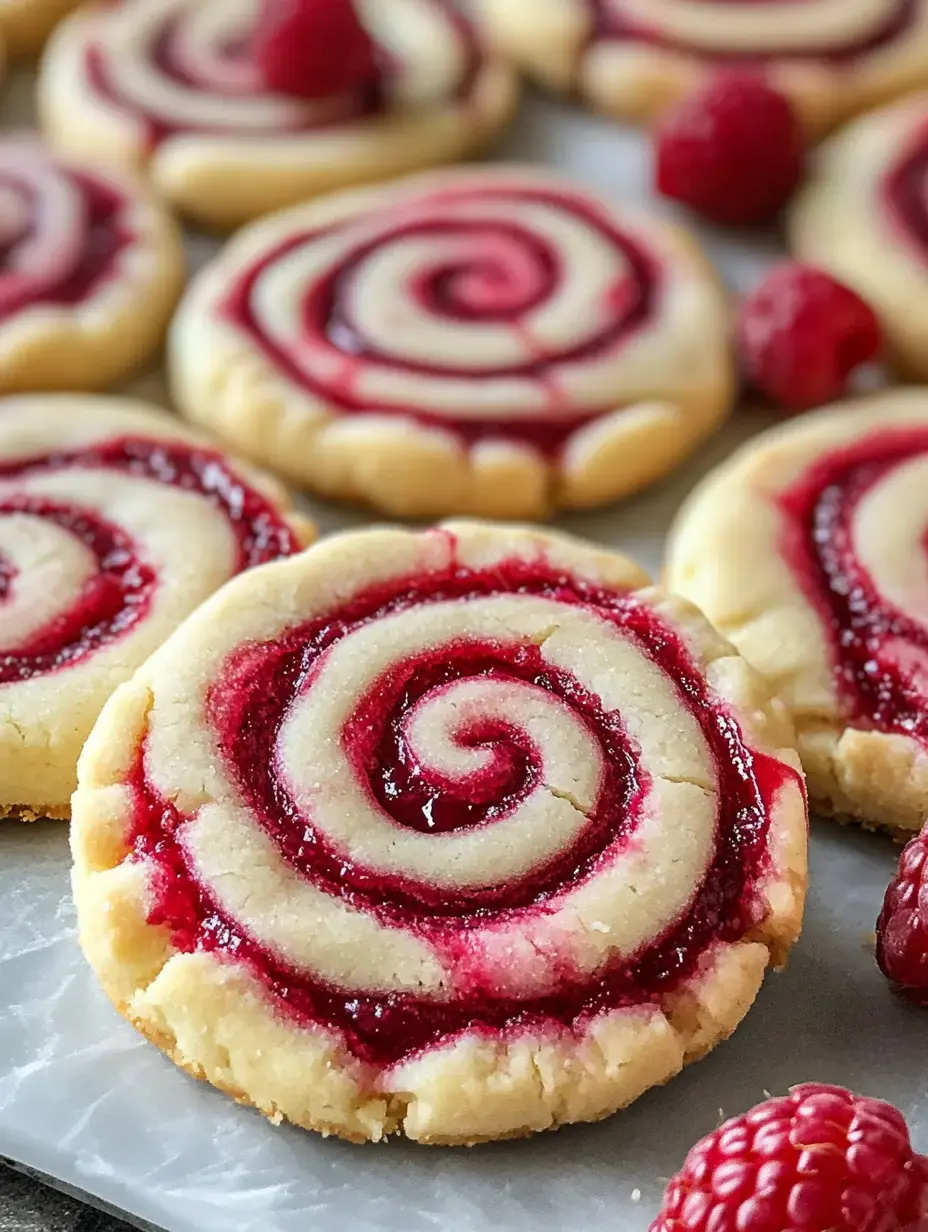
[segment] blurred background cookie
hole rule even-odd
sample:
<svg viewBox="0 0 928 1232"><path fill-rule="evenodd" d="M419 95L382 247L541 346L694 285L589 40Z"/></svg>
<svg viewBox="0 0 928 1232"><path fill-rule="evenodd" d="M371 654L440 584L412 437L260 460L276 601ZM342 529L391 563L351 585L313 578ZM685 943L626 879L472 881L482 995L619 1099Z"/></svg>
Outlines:
<svg viewBox="0 0 928 1232"><path fill-rule="evenodd" d="M650 119L699 84L703 77L723 65L737 63L763 69L767 78L790 97L811 132L823 131L851 114L928 83L928 0L807 0L799 5L789 0L633 0L476 0L476 7L492 42L546 85L560 91L575 90L597 109L623 118Z"/></svg>
<svg viewBox="0 0 928 1232"><path fill-rule="evenodd" d="M538 518L556 507L596 506L640 489L676 465L731 412L735 385L727 299L693 237L667 222L618 209L543 169L497 165L430 174L309 204L263 221L240 234L193 280L171 328L168 375L178 407L247 455L326 496L360 501L399 516L476 515Z"/></svg>
<svg viewBox="0 0 928 1232"><path fill-rule="evenodd" d="M3 712L0 718L0 815L68 817L80 749L108 696L202 600L241 569L297 551L312 535L305 520L289 514L285 492L270 480L252 478L169 416L136 401L66 395L34 396L0 400L0 521L3 549L0 559L0 681L3 687Z"/></svg>
<svg viewBox="0 0 928 1232"><path fill-rule="evenodd" d="M59 159L31 134L9 134L0 139L0 246L4 255L0 276L0 392L98 389L130 375L159 349L183 282L185 263L179 233L164 209L133 183Z"/></svg>
<svg viewBox="0 0 928 1232"><path fill-rule="evenodd" d="M41 121L47 135L63 153L107 167L142 169L159 194L196 221L225 228L320 192L381 179L459 157L485 143L507 123L517 100L516 74L497 57L484 54L466 20L441 0L367 0L358 6L364 26L353 18L341 35L347 41L363 40L367 55L334 44L321 29L325 56L320 56L313 28L262 30L261 22L289 22L293 6L268 5L263 15L259 0L125 0L78 11L58 28L44 58L38 86Z"/></svg>

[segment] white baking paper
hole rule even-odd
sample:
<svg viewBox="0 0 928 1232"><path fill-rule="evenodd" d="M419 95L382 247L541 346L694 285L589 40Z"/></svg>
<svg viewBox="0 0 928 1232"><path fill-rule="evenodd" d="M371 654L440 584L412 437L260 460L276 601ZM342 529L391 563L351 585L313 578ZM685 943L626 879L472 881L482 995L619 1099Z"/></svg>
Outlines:
<svg viewBox="0 0 928 1232"><path fill-rule="evenodd" d="M891 998L873 960L871 930L898 853L889 841L823 825L814 828L812 890L805 933L784 976L772 977L741 1030L707 1060L604 1124L571 1128L523 1142L452 1151L395 1142L360 1148L269 1123L184 1075L118 1017L98 989L78 950L69 896L66 827L58 822L33 825L0 824L0 1153L173 1232L577 1232L644 1232L657 1209L664 1184L694 1140L727 1116L803 1080L837 1081L898 1103L910 1119L919 1147L928 1152L928 1017ZM502 152L509 157L549 162L624 200L649 201L647 141L553 102L532 98ZM635 501L598 513L564 519L564 527L622 549L657 571L663 537L679 501L704 471L765 422L744 412L680 473ZM732 286L746 288L777 253L776 241L715 235L706 238ZM364 522L363 513L311 505L324 530ZM29 81L20 79L6 102L6 115L20 122L28 113ZM208 241L190 239L195 261L210 250ZM156 376L141 387L157 391Z"/></svg>

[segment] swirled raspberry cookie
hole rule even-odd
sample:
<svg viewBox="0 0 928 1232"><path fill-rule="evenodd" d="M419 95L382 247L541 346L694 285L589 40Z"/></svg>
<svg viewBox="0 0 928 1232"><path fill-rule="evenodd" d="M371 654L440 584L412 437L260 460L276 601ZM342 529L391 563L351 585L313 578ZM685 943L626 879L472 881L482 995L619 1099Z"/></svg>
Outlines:
<svg viewBox="0 0 928 1232"><path fill-rule="evenodd" d="M667 583L699 604L712 621L768 679L793 712L813 804L826 813L900 831L920 830L928 811L928 586L925 581L926 527L928 523L928 393L902 389L820 412L755 440L711 476L684 509L670 542Z"/></svg>
<svg viewBox="0 0 928 1232"><path fill-rule="evenodd" d="M806 809L789 720L758 677L688 603L655 590L631 562L567 539L484 524L452 524L434 531L371 530L347 534L235 581L198 611L109 702L82 756L73 820L74 884L84 950L117 1008L183 1066L271 1116L358 1141L400 1132L420 1141L454 1144L516 1135L609 1115L728 1036L749 1008L769 963L781 964L800 927L805 887Z"/></svg>
<svg viewBox="0 0 928 1232"><path fill-rule="evenodd" d="M182 284L183 258L177 230L162 208L126 184L58 160L29 135L0 138L0 392L47 389L96 389L127 375L159 347Z"/></svg>
<svg viewBox="0 0 928 1232"><path fill-rule="evenodd" d="M798 198L790 221L793 250L808 260L832 272L867 299L879 315L890 356L906 373L928 380L928 130L928 97L925 93L858 119L823 148L816 176Z"/></svg>
<svg viewBox="0 0 928 1232"><path fill-rule="evenodd" d="M289 515L283 490L263 478L249 477L171 417L132 400L38 394L0 401L0 816L67 816L80 748L108 697L197 605L238 571L295 552L310 538L310 527Z"/></svg>
<svg viewBox="0 0 928 1232"><path fill-rule="evenodd" d="M707 69L734 64L761 68L791 98L810 129L819 131L852 114L928 82L928 0L475 0L492 40L549 87L577 90L596 107L619 116L651 117L697 85Z"/></svg>
<svg viewBox="0 0 928 1232"><path fill-rule="evenodd" d="M0 38L7 49L14 54L30 55L36 53L42 46L55 24L75 7L80 0L0 0Z"/></svg>
<svg viewBox="0 0 928 1232"><path fill-rule="evenodd" d="M359 500L400 516L540 516L553 506L596 505L636 490L671 469L729 413L733 372L725 298L691 238L662 221L627 216L539 169L486 167L431 174L306 205L257 224L236 238L191 285L171 329L168 366L180 408L243 451L324 495Z"/></svg>
<svg viewBox="0 0 928 1232"><path fill-rule="evenodd" d="M516 76L507 63L484 54L470 26L447 0L360 0L359 9L374 45L375 77L321 99L270 91L253 51L261 0L125 0L78 11L59 27L49 45L38 85L43 127L60 150L106 166L144 167L156 191L195 219L228 227L323 191L384 178L453 159L485 143L507 122L517 97Z"/></svg>

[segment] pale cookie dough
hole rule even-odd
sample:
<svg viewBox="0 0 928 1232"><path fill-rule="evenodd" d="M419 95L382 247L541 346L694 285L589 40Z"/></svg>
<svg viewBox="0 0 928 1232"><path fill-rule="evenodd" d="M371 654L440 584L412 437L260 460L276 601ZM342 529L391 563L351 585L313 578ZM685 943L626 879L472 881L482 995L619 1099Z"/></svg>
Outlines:
<svg viewBox="0 0 928 1232"><path fill-rule="evenodd" d="M80 749L107 699L200 602L240 570L298 551L311 537L311 526L289 514L287 496L274 481L240 468L170 416L133 400L60 394L0 399L0 815L31 819L37 816L67 817Z"/></svg>
<svg viewBox="0 0 928 1232"><path fill-rule="evenodd" d="M60 25L47 48L39 81L39 109L45 132L62 152L108 167L143 169L157 192L195 220L226 228L321 192L382 179L460 157L486 144L506 124L517 102L518 86L514 70L500 58L484 54L467 22L443 0L360 0L362 18L389 65L378 87L316 102L266 92L247 46L261 0L126 0L82 9Z"/></svg>
<svg viewBox="0 0 928 1232"><path fill-rule="evenodd" d="M806 880L806 800L788 716L761 680L689 603L654 588L632 562L576 540L488 524L452 523L419 534L389 528L344 534L236 580L200 608L108 703L82 755L73 812L74 887L83 949L116 1007L180 1066L268 1115L359 1142L401 1132L420 1142L461 1145L607 1117L727 1038L748 1011L768 966L782 964L801 927Z"/></svg>
<svg viewBox="0 0 928 1232"><path fill-rule="evenodd" d="M77 6L80 0L0 0L0 36L9 53L16 55L33 55L39 51L56 23Z"/></svg>
<svg viewBox="0 0 928 1232"><path fill-rule="evenodd" d="M175 318L169 341L169 373L179 407L244 453L324 495L368 503L392 515L432 517L456 514L537 519L556 507L595 506L635 491L672 469L730 413L734 385L727 300L693 239L669 223L617 210L543 169L501 165L428 173L388 186L342 194L264 220L240 234L194 279Z"/></svg>
<svg viewBox="0 0 928 1232"><path fill-rule="evenodd" d="M928 521L928 391L900 390L822 411L752 441L704 482L682 510L668 547L667 585L696 602L711 620L767 678L793 714L812 803L821 812L906 833L919 830L928 815L928 587L925 556Z"/></svg>
<svg viewBox="0 0 928 1232"><path fill-rule="evenodd" d="M890 357L905 374L928 380L928 127L928 94L921 94L863 117L836 136L821 151L813 179L802 190L791 214L790 239L798 257L829 271L863 296L878 313Z"/></svg>
<svg viewBox="0 0 928 1232"><path fill-rule="evenodd" d="M0 137L0 393L40 390L101 388L122 378L150 358L160 346L183 281L184 264L179 234L165 211L138 188L123 181L61 161L31 135L15 134Z"/></svg>
<svg viewBox="0 0 928 1232"><path fill-rule="evenodd" d="M548 87L562 91L575 90L596 108L621 117L650 119L694 88L710 72L722 67L744 65L764 71L793 101L811 132L825 131L848 116L922 85L928 86L928 0L747 0L474 0L490 41Z"/></svg>

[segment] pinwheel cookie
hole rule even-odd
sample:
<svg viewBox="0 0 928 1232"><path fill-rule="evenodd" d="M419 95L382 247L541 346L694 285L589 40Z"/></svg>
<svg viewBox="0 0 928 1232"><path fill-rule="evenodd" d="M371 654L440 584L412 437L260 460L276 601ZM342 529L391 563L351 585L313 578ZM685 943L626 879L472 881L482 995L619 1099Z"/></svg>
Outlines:
<svg viewBox="0 0 928 1232"><path fill-rule="evenodd" d="M371 530L345 535L235 581L197 612L108 704L82 756L73 822L74 884L84 950L117 1008L182 1066L271 1116L358 1141L400 1132L420 1141L452 1144L519 1135L610 1114L705 1053L734 1029L752 1002L769 963L781 964L800 927L805 886L806 810L789 721L757 676L688 603L652 588L631 562L564 538L484 524L452 524L434 531Z"/></svg>
<svg viewBox="0 0 928 1232"><path fill-rule="evenodd" d="M879 314L889 354L905 372L928 380L928 126L928 94L923 94L860 118L823 148L815 178L799 197L792 216L791 235L794 250L803 258L832 272L866 298Z"/></svg>
<svg viewBox="0 0 928 1232"><path fill-rule="evenodd" d="M0 39L12 54L34 54L40 49L54 26L59 20L77 6L80 0L0 0Z"/></svg>
<svg viewBox="0 0 928 1232"><path fill-rule="evenodd" d="M309 527L290 517L282 490L263 478L253 481L169 416L129 400L55 395L5 399L0 409L0 815L67 817L80 748L108 697L201 601L239 570L297 551L309 537Z"/></svg>
<svg viewBox="0 0 928 1232"><path fill-rule="evenodd" d="M12 135L0 139L0 392L40 389L96 389L128 374L159 347L182 283L183 262L179 236L165 212L130 185L59 160L30 135Z"/></svg>
<svg viewBox="0 0 928 1232"><path fill-rule="evenodd" d="M728 63L762 68L792 99L811 130L827 129L846 116L928 82L928 0L698 0L475 0L493 42L551 88L576 89L596 107L619 116L651 117L695 86L707 71Z"/></svg>
<svg viewBox="0 0 928 1232"><path fill-rule="evenodd" d="M761 669L792 711L812 800L820 811L902 831L920 830L928 813L928 591L925 580L925 546L928 517L928 392L902 390L821 412L753 441L711 477L684 508L670 543L667 584L694 600L755 666Z"/></svg>
<svg viewBox="0 0 928 1232"><path fill-rule="evenodd" d="M535 518L555 506L595 505L634 491L671 469L731 410L733 375L725 298L692 238L663 221L628 216L540 169L485 167L420 175L390 186L343 194L262 221L236 238L190 287L171 330L168 367L180 408L247 454L328 496L359 500L400 516L440 516L451 513Z"/></svg>
<svg viewBox="0 0 928 1232"><path fill-rule="evenodd" d="M127 0L80 10L58 28L46 52L38 89L43 128L62 151L107 166L144 168L157 192L195 219L228 227L323 191L384 178L458 157L486 142L509 119L517 96L514 70L497 58L484 55L468 23L444 0L362 0L359 9L377 49L378 76L352 89L315 100L269 91L253 53L261 0Z"/></svg>

